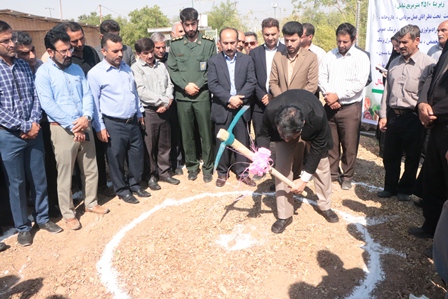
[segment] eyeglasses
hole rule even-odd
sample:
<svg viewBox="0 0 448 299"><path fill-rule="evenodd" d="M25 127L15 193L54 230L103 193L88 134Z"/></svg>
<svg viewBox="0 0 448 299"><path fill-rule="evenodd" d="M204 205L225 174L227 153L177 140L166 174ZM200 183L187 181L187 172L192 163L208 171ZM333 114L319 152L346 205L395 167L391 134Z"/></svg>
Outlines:
<svg viewBox="0 0 448 299"><path fill-rule="evenodd" d="M245 42L244 44L245 46L249 46L249 43L251 46L255 46L256 44L256 42L254 41L250 41L252 42Z"/></svg>
<svg viewBox="0 0 448 299"><path fill-rule="evenodd" d="M0 44L2 44L6 46L10 44L12 42L14 44L18 43L17 42L17 38L12 37L14 38L5 39L0 41Z"/></svg>
<svg viewBox="0 0 448 299"><path fill-rule="evenodd" d="M71 48L64 50L54 50L63 56L68 56L68 53L70 53L70 54L74 52L74 48L72 46Z"/></svg>

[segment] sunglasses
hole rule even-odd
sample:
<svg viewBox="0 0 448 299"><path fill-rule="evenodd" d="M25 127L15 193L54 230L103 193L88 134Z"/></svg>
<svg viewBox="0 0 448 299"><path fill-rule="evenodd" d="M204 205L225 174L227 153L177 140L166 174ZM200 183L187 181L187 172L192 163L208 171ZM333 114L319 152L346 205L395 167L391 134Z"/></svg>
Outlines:
<svg viewBox="0 0 448 299"><path fill-rule="evenodd" d="M256 45L256 42L254 41L250 41L252 42L247 42L243 43L246 45L244 46L249 46L249 44L252 46Z"/></svg>

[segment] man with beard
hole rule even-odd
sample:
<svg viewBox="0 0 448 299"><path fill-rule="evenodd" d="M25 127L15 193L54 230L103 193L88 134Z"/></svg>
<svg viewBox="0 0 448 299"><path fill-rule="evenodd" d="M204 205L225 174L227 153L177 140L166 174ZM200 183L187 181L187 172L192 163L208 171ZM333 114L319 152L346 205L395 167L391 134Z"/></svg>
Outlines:
<svg viewBox="0 0 448 299"><path fill-rule="evenodd" d="M181 22L175 22L172 27L171 36L172 39L179 37L181 37L185 35L185 33L182 25Z"/></svg>
<svg viewBox="0 0 448 299"><path fill-rule="evenodd" d="M122 39L118 35L107 33L102 37L101 46L104 57L103 61L90 70L87 78L95 101L94 121L93 125L100 141L108 144L107 153L110 175L115 191L119 198L128 203L135 204L140 202L133 196L133 192L140 197L151 197L150 193L143 189L140 185L143 169L143 141L139 126L144 124L143 117L133 74L129 66L122 61L123 53ZM128 164L128 175L125 177L124 163L127 157Z"/></svg>
<svg viewBox="0 0 448 299"><path fill-rule="evenodd" d="M287 90L294 89L303 89L315 94L318 86L318 63L317 56L312 52L300 47L301 38L303 30L302 26L299 22L293 21L289 21L282 27L282 31L287 51L277 52L274 57L272 64L269 85L272 94L275 98ZM302 166L305 147L305 142L300 139L297 149L294 153L294 161L293 165L294 179L299 177Z"/></svg>
<svg viewBox="0 0 448 299"><path fill-rule="evenodd" d="M237 51L239 52L243 52L244 48L245 37L245 33L243 31L239 30L236 32L238 32L238 36Z"/></svg>
<svg viewBox="0 0 448 299"><path fill-rule="evenodd" d="M236 29L232 28L226 28L221 30L219 43L221 44L222 52L213 56L209 60L209 67L208 78L210 90L213 94L211 113L211 118L215 125L215 137L220 129L227 129L240 109L245 106L250 104L250 99L256 84L253 62L249 56L237 51L238 43L238 33ZM225 149L217 167L218 177L216 184L217 187L223 187L228 177L229 168L231 165L232 154L235 158L235 163L232 168L240 181L252 187L256 185L245 171L248 163L248 159L242 155L230 150ZM234 130L235 138L247 147L251 146L248 131L248 123L250 119L250 111L246 111L238 120Z"/></svg>
<svg viewBox="0 0 448 299"><path fill-rule="evenodd" d="M95 143L89 139L93 137L90 123L93 117L94 101L86 79L81 68L77 65L72 63L72 56L73 48L70 44L70 36L64 31L54 28L46 34L44 41L50 58L38 71L36 75L36 86L42 107L46 111L50 125L52 143L56 160L58 173L57 182L59 208L68 228L74 230L82 228L77 218L71 194L71 176L76 160L80 169L84 194L85 211L100 214L107 214L109 210L98 205L97 196L97 186L98 178L95 153Z"/></svg>
<svg viewBox="0 0 448 299"><path fill-rule="evenodd" d="M167 63L168 70L175 87L175 97L177 101L178 113L182 136L183 145L185 152L186 167L188 171L188 180L196 180L199 172L199 161L196 155L196 149L194 135L194 127L196 121L201 141L203 163L202 167L203 175L203 180L207 183L212 181L213 164L212 141L210 113L210 95L207 83L207 61L212 55L216 53L216 47L213 39L207 36L199 34L198 27L198 12L193 8L186 8L181 11L180 16L181 22L185 32L185 36L173 39L171 45Z"/></svg>
<svg viewBox="0 0 448 299"><path fill-rule="evenodd" d="M120 35L120 25L114 20L104 20L100 25L100 40L104 34L109 33L117 35ZM123 61L130 66L136 61L134 53L131 46L125 45L123 43ZM102 53L100 48L98 51L100 54L101 59L102 57Z"/></svg>
<svg viewBox="0 0 448 299"><path fill-rule="evenodd" d="M5 21L0 21L0 84L1 88L0 105L0 154L3 165L4 176L8 187L10 204L15 227L19 232L17 240L21 246L28 246L32 244L33 237L30 233L32 226L27 213L26 184L26 177L29 182L34 204L34 220L39 227L53 233L58 233L63 230L48 218L48 208L47 185L44 164L44 146L39 123L41 116L41 110L35 89L34 78L27 62L16 58L16 40L12 38L13 33L12 28Z"/></svg>
<svg viewBox="0 0 448 299"><path fill-rule="evenodd" d="M370 69L370 61L367 54L355 47L356 35L356 28L352 25L348 23L343 23L337 27L336 34L337 48L330 51L324 56L319 67L319 86L326 102L325 109L326 110L333 138L333 147L329 152L329 157L332 180L340 182L342 190L349 190L352 186L352 180L354 175L360 131L363 94L363 90L369 77ZM339 166L341 161L341 169Z"/></svg>

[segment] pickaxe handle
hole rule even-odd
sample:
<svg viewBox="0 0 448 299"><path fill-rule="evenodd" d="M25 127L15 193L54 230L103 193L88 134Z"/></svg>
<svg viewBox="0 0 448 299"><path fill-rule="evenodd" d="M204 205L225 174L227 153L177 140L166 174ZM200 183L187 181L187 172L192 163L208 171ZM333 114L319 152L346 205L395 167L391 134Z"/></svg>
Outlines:
<svg viewBox="0 0 448 299"><path fill-rule="evenodd" d="M235 139L233 143L229 145L236 150L238 152L249 159L249 160L253 161L253 157L254 153L244 145L236 139ZM280 180L286 184L291 188L295 187L294 186L294 183L282 174L275 169L271 167L269 171L269 173ZM216 137L222 141L226 141L229 136L229 133L225 130L224 129L220 129ZM303 196L307 196L306 190L301 193Z"/></svg>

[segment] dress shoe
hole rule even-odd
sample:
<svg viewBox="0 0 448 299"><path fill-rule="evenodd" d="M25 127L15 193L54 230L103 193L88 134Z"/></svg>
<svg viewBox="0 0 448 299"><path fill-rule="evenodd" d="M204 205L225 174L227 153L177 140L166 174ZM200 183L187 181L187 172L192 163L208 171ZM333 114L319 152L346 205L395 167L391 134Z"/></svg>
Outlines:
<svg viewBox="0 0 448 299"><path fill-rule="evenodd" d="M397 196L398 201L410 201L410 196L406 194L400 194L400 192Z"/></svg>
<svg viewBox="0 0 448 299"><path fill-rule="evenodd" d="M1 252L7 249L8 246L3 242L0 242L0 252Z"/></svg>
<svg viewBox="0 0 448 299"><path fill-rule="evenodd" d="M216 186L219 187L223 187L225 185L227 178L226 176L218 176L217 180L216 181Z"/></svg>
<svg viewBox="0 0 448 299"><path fill-rule="evenodd" d="M245 176L245 177L240 178L240 181L245 184L251 187L255 187L256 185L256 184L249 176Z"/></svg>
<svg viewBox="0 0 448 299"><path fill-rule="evenodd" d="M139 199L138 201L132 194L128 194L124 196L120 196L118 197L124 201L124 202L132 204L137 204L139 203Z"/></svg>
<svg viewBox="0 0 448 299"><path fill-rule="evenodd" d="M271 230L274 233L279 234L283 232L287 226L291 224L292 222L292 216L286 219L279 219L272 225Z"/></svg>
<svg viewBox="0 0 448 299"><path fill-rule="evenodd" d="M254 175L252 179L255 181L259 181L263 179L266 175L264 172L262 176L261 174L261 176L257 174L258 175Z"/></svg>
<svg viewBox="0 0 448 299"><path fill-rule="evenodd" d="M69 218L65 219L65 220L67 228L71 229L72 230L77 230L81 228L81 225L77 218Z"/></svg>
<svg viewBox="0 0 448 299"><path fill-rule="evenodd" d="M19 245L24 246L30 246L32 243L32 236L30 232L28 231L18 232L17 242L18 240Z"/></svg>
<svg viewBox="0 0 448 299"><path fill-rule="evenodd" d="M183 175L183 171L182 168L176 168L174 172L174 175Z"/></svg>
<svg viewBox="0 0 448 299"><path fill-rule="evenodd" d="M211 174L204 174L203 177L203 181L206 183L208 183L212 181L213 179L213 175Z"/></svg>
<svg viewBox="0 0 448 299"><path fill-rule="evenodd" d="M350 190L352 186L351 180L343 180L341 184L341 189L344 190Z"/></svg>
<svg viewBox="0 0 448 299"><path fill-rule="evenodd" d="M151 190L156 191L161 189L161 188L156 179L155 178L151 178L148 182L148 186Z"/></svg>
<svg viewBox="0 0 448 299"><path fill-rule="evenodd" d="M90 208L86 208L86 212L89 212L97 214L105 214L109 213L110 210L106 208L99 205L97 205L95 206Z"/></svg>
<svg viewBox="0 0 448 299"><path fill-rule="evenodd" d="M140 189L136 191L133 191L133 194L135 194L140 197L146 197L146 198L151 196L151 194L145 190L144 189Z"/></svg>
<svg viewBox="0 0 448 299"><path fill-rule="evenodd" d="M381 198L389 198L395 195L391 192L387 190L383 190L378 192L377 191L377 196Z"/></svg>
<svg viewBox="0 0 448 299"><path fill-rule="evenodd" d="M433 235L425 231L420 227L410 227L408 230L408 232L409 234L414 236L418 238L433 238Z"/></svg>
<svg viewBox="0 0 448 299"><path fill-rule="evenodd" d="M337 214L331 209L323 211L320 211L320 212L326 220L330 223L335 223L339 221L339 218Z"/></svg>
<svg viewBox="0 0 448 299"><path fill-rule="evenodd" d="M115 197L116 194L115 193L112 189L107 186L102 186L98 188L98 194L99 194L106 197L111 197L111 198Z"/></svg>
<svg viewBox="0 0 448 299"><path fill-rule="evenodd" d="M160 178L160 181L163 181L173 185L178 185L180 182L181 181L177 179L172 177L169 177L165 178Z"/></svg>
<svg viewBox="0 0 448 299"><path fill-rule="evenodd" d="M193 181L197 179L198 175L198 171L189 171L188 174L188 180L189 180Z"/></svg>
<svg viewBox="0 0 448 299"><path fill-rule="evenodd" d="M55 234L61 232L63 229L59 226L53 222L51 221L49 221L43 224L38 224L39 228Z"/></svg>
<svg viewBox="0 0 448 299"><path fill-rule="evenodd" d="M430 245L430 246L426 248L423 252L423 254L427 257L431 259L433 259L433 245Z"/></svg>
<svg viewBox="0 0 448 299"><path fill-rule="evenodd" d="M414 204L416 207L423 208L423 200L421 199L418 201L414 201Z"/></svg>

